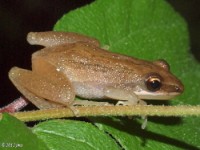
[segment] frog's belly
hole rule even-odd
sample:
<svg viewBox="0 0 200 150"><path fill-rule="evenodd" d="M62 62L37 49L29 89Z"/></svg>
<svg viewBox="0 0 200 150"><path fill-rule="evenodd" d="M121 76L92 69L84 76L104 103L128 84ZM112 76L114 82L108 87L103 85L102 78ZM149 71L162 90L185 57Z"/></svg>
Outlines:
<svg viewBox="0 0 200 150"><path fill-rule="evenodd" d="M77 82L72 82L73 88L74 86L75 93L78 97L79 96L83 98L92 99L98 99L105 98L104 93L105 86L106 87L109 85L105 85L92 82L83 83Z"/></svg>

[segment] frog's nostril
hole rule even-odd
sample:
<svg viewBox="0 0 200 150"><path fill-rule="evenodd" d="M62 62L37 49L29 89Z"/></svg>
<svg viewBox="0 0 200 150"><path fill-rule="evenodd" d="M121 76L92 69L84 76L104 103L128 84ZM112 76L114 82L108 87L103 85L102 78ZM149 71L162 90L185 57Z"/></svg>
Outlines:
<svg viewBox="0 0 200 150"><path fill-rule="evenodd" d="M183 85L179 86L175 86L176 93L177 92L181 93L185 90L184 89Z"/></svg>

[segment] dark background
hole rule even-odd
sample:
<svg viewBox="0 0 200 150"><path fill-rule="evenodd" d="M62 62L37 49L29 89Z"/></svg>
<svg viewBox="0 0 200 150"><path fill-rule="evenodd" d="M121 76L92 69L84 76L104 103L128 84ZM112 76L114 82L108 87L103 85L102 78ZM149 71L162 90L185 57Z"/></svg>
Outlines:
<svg viewBox="0 0 200 150"><path fill-rule="evenodd" d="M92 2L92 0L74 0L72 1L66 0L16 0L1 0L0 3L0 70L0 107L4 105L9 103L20 96L20 94L12 84L9 80L7 74L11 67L16 66L21 66L19 67L30 69L31 63L31 54L38 49L34 46L30 46L26 41L26 36L28 32L33 31L43 31L52 30L53 26L60 17L64 14L68 12L81 6L83 6ZM175 9L177 11L185 18L188 23L190 35L191 43L191 52L197 60L200 60L200 0L168 0Z"/></svg>

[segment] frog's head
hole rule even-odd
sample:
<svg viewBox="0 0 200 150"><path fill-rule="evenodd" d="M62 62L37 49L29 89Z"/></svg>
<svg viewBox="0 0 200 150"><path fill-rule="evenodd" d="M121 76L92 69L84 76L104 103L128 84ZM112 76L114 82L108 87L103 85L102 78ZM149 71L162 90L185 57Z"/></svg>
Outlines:
<svg viewBox="0 0 200 150"><path fill-rule="evenodd" d="M138 90L136 90L136 93L140 99L152 99L167 100L172 98L182 93L184 89L184 87L180 80L175 77L170 71L170 68L167 62L163 60L159 60L152 62L152 64L145 69L147 71L143 72L143 76L138 87Z"/></svg>

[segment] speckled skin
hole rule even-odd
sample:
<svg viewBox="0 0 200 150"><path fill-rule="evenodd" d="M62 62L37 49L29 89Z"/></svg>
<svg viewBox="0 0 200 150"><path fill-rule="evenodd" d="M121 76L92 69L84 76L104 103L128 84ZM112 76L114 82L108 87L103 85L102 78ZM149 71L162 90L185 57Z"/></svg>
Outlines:
<svg viewBox="0 0 200 150"><path fill-rule="evenodd" d="M38 44L46 46L46 48L36 52L32 55L32 71L27 72L23 70L17 72L21 75L13 78L20 78L20 86L23 86L36 95L38 91L40 97L62 104L69 103L73 103L75 95L85 98L94 99L99 99L108 98L120 100L127 100L128 104L136 104L141 99L163 99L167 100L183 92L183 85L169 70L168 64L163 61L158 61L152 62L138 59L110 52L106 50L99 48L99 43L95 39L73 33L53 32L46 32L42 33L30 33L28 36L29 43L34 44ZM148 77L155 74L158 75L162 83L160 89L154 92L148 90L145 83ZM50 91L57 89L53 94L58 95L53 98L47 96L43 96L43 91L49 93L44 89L46 88ZM35 83L33 87L27 81ZM34 77L38 75L38 76L42 77L37 79ZM22 74L30 74L26 76ZM52 86L51 90L48 86ZM25 84L23 80L28 83ZM41 86L37 86L38 83Z"/></svg>

